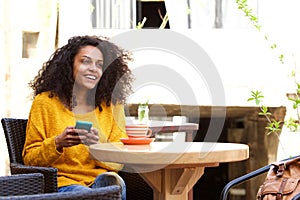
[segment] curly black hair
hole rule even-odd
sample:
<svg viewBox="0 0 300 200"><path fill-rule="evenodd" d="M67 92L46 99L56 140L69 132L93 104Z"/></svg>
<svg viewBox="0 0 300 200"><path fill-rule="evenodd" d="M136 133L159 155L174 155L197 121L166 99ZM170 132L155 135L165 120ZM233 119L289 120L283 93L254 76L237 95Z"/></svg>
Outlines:
<svg viewBox="0 0 300 200"><path fill-rule="evenodd" d="M105 103L107 107L111 104L121 103L125 103L127 97L132 91L131 84L133 80L133 76L127 62L132 60L130 52L125 50L111 42L110 42L108 38L99 36L76 36L69 39L67 44L57 49L50 57L48 61L43 64L42 69L40 69L37 76L33 80L29 82L29 86L33 89L33 97L43 92L50 92L49 98L57 96L65 106L70 109L74 106L73 97L73 88L75 81L73 77L73 68L74 58L81 48L90 45L98 48L102 52L104 59L102 76L96 88L94 101L95 107L99 107L100 111L102 110L101 104Z"/></svg>

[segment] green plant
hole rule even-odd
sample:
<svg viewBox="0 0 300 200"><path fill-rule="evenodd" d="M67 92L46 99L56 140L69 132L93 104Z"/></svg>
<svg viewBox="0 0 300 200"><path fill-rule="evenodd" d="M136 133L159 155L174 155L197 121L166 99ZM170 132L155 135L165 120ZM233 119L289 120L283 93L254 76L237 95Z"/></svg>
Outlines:
<svg viewBox="0 0 300 200"><path fill-rule="evenodd" d="M251 97L247 100L250 101L255 101L255 104L258 105L261 111L258 114L265 117L267 119L268 123L266 127L267 131L268 130L267 134L275 133L278 137L280 135L278 135L281 131L282 123L281 121L277 121L271 116L273 116L271 112L269 112L268 107L262 104L264 96L263 95L261 91L251 91Z"/></svg>
<svg viewBox="0 0 300 200"><path fill-rule="evenodd" d="M263 95L262 91L251 91L251 97L246 101L254 101L257 106L259 106L260 110L259 115L263 116L267 119L268 123L266 127L268 135L272 133L276 134L279 138L279 135L282 130L283 124L292 131L300 131L300 115L299 111L300 103L300 85L296 79L296 72L292 71L291 77L293 78L296 86L296 92L292 97L288 97L288 101L289 100L293 102L293 108L297 113L297 119L292 117L287 120L283 122L275 120L272 113L269 111L268 107L263 104L264 95ZM253 9L249 8L248 3L247 5L248 0L236 0L238 7L245 15L250 21L255 28L260 32L262 27L259 23L258 18L253 13ZM278 58L280 63L284 65L284 60L285 56L281 53L279 53ZM278 48L278 46L275 42L270 44L270 49L274 50ZM266 35L264 37L267 42L270 38Z"/></svg>
<svg viewBox="0 0 300 200"><path fill-rule="evenodd" d="M148 106L149 98L147 101L143 103L139 103L138 110L138 119L140 122L147 121L149 117L148 114L149 110Z"/></svg>
<svg viewBox="0 0 300 200"><path fill-rule="evenodd" d="M249 19L252 25L259 31L261 31L262 25L259 24L258 17L253 14L253 9L250 8L247 3L249 1L247 0L236 0L237 6L238 4L238 9L242 11L245 15L245 17ZM280 53L278 56L279 61L283 64L284 62L284 54ZM274 50L278 48L278 46L276 43L272 43L271 41L270 47L273 51ZM269 39L268 35L264 35L265 40L268 41L269 41Z"/></svg>

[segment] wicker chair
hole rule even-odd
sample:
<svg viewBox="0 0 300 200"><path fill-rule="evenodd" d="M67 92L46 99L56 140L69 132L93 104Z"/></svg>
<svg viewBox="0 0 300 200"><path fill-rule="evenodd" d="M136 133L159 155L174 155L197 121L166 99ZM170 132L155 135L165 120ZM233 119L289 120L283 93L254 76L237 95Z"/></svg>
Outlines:
<svg viewBox="0 0 300 200"><path fill-rule="evenodd" d="M25 136L27 123L26 119L3 118L1 121L3 128L6 140L9 155L10 163L10 168L11 174L16 174L39 173L43 173L44 177L47 182L45 182L44 189L45 193L57 192L57 169L50 167L30 166L24 165L22 157L22 152L25 141Z"/></svg>
<svg viewBox="0 0 300 200"><path fill-rule="evenodd" d="M24 195L37 194L44 193L44 178L42 174L40 173L33 173L31 174L22 174L7 176L1 176L0 179L0 197L5 196Z"/></svg>
<svg viewBox="0 0 300 200"><path fill-rule="evenodd" d="M44 193L44 179L43 174L39 173L34 173L30 174L23 174L8 176L4 176L0 177L0 200L41 200L45 199L50 200L58 200L56 199L65 200L74 200L72 199L81 200L92 200L96 199L103 200L121 200L121 190L120 186L114 185L116 186L109 186L101 188L94 189L90 191L78 192Z"/></svg>
<svg viewBox="0 0 300 200"><path fill-rule="evenodd" d="M53 192L57 192L57 168L47 167L30 166L24 165L22 157L22 152L25 141L25 136L27 123L27 119L3 118L1 120L7 144L10 162L10 166L11 174L41 173L43 174L46 181L44 185L44 190L46 193ZM126 184L127 199L130 200L140 199L147 200L153 200L153 190L137 173L133 173L121 171L119 173L124 180Z"/></svg>

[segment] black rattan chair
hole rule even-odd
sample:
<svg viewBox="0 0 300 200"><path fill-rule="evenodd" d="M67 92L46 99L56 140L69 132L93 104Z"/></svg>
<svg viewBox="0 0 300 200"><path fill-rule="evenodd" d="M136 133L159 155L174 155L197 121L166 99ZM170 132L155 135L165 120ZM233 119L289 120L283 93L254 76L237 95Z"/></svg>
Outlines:
<svg viewBox="0 0 300 200"><path fill-rule="evenodd" d="M0 176L0 197L5 196L24 195L37 194L44 193L44 176L40 173L33 173L31 174L22 174L7 176Z"/></svg>
<svg viewBox="0 0 300 200"><path fill-rule="evenodd" d="M49 193L44 193L44 179L43 174L39 173L34 173L30 174L21 174L17 175L5 176L0 177L0 200L52 200L75 200L73 199L80 200L96 200L94 199L103 200L121 200L121 190L120 186L114 185L115 186L110 186L94 189L90 191L76 192L65 192L57 193L59 192Z"/></svg>
<svg viewBox="0 0 300 200"><path fill-rule="evenodd" d="M24 165L22 157L22 152L25 141L25 136L27 123L27 119L6 118L2 118L1 121L5 135L6 140L7 144L10 162L10 166L11 174L37 173L42 173L46 181L45 182L44 190L46 193L53 192L57 192L57 168L47 167L30 166ZM124 180L126 184L127 200L143 199L144 200L153 200L153 190L137 173L133 173L121 171L119 173Z"/></svg>
<svg viewBox="0 0 300 200"><path fill-rule="evenodd" d="M42 173L46 181L44 186L44 190L46 193L57 192L57 169L50 167L30 166L24 165L22 157L22 152L25 141L25 136L27 123L26 119L3 118L1 121L3 128L6 140L9 155L10 163L10 168L11 174L17 174L38 173Z"/></svg>

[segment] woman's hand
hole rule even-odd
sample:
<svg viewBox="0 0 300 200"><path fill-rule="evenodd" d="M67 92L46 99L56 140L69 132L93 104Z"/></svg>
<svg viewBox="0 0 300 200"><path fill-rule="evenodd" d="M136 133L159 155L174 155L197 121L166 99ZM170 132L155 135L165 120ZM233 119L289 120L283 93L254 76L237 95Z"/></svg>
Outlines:
<svg viewBox="0 0 300 200"><path fill-rule="evenodd" d="M84 144L88 145L95 144L97 143L99 139L98 134L98 130L92 127L89 133L87 130L81 129L75 129L75 127L73 126L68 126L63 132L55 138L56 149L61 152L62 152L64 147L69 147L74 146L80 144Z"/></svg>
<svg viewBox="0 0 300 200"><path fill-rule="evenodd" d="M79 134L85 136L85 139L83 141L84 144L89 145L95 144L98 143L99 139L98 132L98 130L92 127L89 133L88 131L81 129L76 129L79 130L83 131L83 132Z"/></svg>

